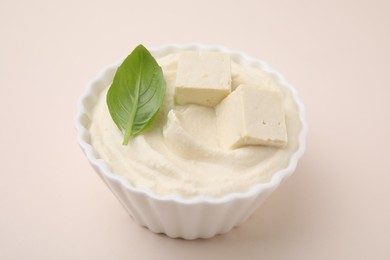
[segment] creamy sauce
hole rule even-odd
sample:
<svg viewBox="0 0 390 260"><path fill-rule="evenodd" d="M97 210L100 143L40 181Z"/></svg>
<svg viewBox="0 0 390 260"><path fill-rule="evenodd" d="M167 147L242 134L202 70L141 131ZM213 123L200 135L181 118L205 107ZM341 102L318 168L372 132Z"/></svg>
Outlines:
<svg viewBox="0 0 390 260"><path fill-rule="evenodd" d="M151 190L160 195L174 194L187 198L198 196L221 197L229 193L247 191L256 184L269 181L274 173L288 165L290 157L298 148L298 137L301 127L298 109L288 89L278 85L277 80L271 75L256 68L245 67L232 62L232 89L241 84L249 84L278 91L283 94L283 104L285 111L288 139L288 145L283 148L278 148L263 146L248 146L233 150L220 149L218 142L214 109L197 105L175 106L173 102L173 94L177 63L179 58L179 54L172 54L157 60L163 70L167 85L167 90L164 103L151 127L140 135L132 139L127 146L122 146L123 136L110 117L106 103L106 90L101 93L93 113L90 128L91 142L98 157L107 163L113 173L125 177L134 187Z"/></svg>

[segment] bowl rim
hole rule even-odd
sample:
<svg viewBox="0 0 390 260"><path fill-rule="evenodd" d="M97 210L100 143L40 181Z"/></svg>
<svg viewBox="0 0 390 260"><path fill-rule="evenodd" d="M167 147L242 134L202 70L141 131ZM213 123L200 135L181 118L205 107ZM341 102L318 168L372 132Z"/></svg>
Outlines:
<svg viewBox="0 0 390 260"><path fill-rule="evenodd" d="M165 195L160 195L151 190L132 186L126 178L112 173L107 164L100 159L95 157L92 146L86 139L88 135L88 130L82 121L87 114L88 110L85 105L85 101L94 90L96 86L106 75L108 71L115 69L121 64L124 58L121 59L115 63L104 68L93 78L88 83L77 103L77 111L74 123L77 133L77 140L91 165L100 173L101 177L106 178L117 183L124 187L130 192L146 196L155 200L165 202L173 202L185 205L189 205L202 203L211 204L222 204L227 203L233 200L240 200L258 196L264 192L271 191L277 187L282 181L293 173L297 166L298 161L302 156L306 148L306 138L308 130L305 107L302 102L295 87L288 82L283 75L274 69L262 60L254 58L241 51L231 49L218 45L209 45L198 43L191 43L187 44L167 44L159 47L149 48L149 50L154 57L158 58L170 53L188 50L221 51L232 55L232 60L244 60L248 65L257 67L274 76L282 86L288 88L299 110L299 117L302 126L298 138L298 148L291 156L288 165L274 173L269 182L255 184L247 192L235 192L229 193L221 197L197 196L189 198L185 198L177 194Z"/></svg>

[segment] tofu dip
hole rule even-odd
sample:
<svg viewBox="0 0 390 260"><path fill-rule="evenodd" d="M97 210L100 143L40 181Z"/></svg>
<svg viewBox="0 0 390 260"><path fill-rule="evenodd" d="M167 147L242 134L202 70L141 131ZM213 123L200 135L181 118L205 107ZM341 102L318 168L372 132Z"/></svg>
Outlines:
<svg viewBox="0 0 390 260"><path fill-rule="evenodd" d="M291 156L298 148L298 138L302 126L299 116L299 110L289 89L281 85L275 76L257 68L245 66L229 60L229 65L216 68L226 68L232 78L227 80L221 71L213 72L213 66L209 66L210 73L204 76L212 81L219 81L212 75L223 78L221 91L212 90L208 93L193 94L178 83L184 81L181 70L192 65L185 64L178 66L183 53L174 53L158 59L158 63L162 68L166 84L166 93L164 102L150 128L130 140L129 145L122 145L123 135L112 120L107 107L106 100L107 89L101 92L91 117L90 132L91 142L97 157L105 162L113 173L125 177L133 187L149 190L159 195L177 195L184 198L192 198L197 196L219 198L231 193L246 192L256 184L268 182L277 171L287 167ZM268 109L261 118L257 118L256 109L262 109L261 104L274 105L274 95L279 97L278 109ZM202 95L211 95L202 102L190 102L194 98L202 97ZM257 101L257 93L269 93ZM226 93L226 84L230 84L231 90ZM242 134L241 129L246 129L246 135ZM245 120L238 118L243 114ZM190 75L186 76L194 83ZM259 121L259 126L252 124ZM277 127L282 127L280 132ZM211 93L217 93L214 97Z"/></svg>

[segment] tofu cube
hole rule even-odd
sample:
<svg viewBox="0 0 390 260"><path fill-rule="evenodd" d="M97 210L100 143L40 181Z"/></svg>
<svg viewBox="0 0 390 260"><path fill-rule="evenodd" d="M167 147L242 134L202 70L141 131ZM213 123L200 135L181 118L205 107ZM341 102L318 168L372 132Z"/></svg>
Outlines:
<svg viewBox="0 0 390 260"><path fill-rule="evenodd" d="M281 93L273 91L261 89L255 86L241 85L227 97L215 108L216 112L216 118L219 142L221 147L227 149L235 149L243 146L252 145L264 145L269 146L282 147L287 144L287 134L284 109L282 104Z"/></svg>
<svg viewBox="0 0 390 260"><path fill-rule="evenodd" d="M187 51L182 53L179 59L175 84L175 91L174 95L176 104L182 105L187 104L195 104L212 107L216 105L231 92L231 63L229 54L218 52L205 52Z"/></svg>

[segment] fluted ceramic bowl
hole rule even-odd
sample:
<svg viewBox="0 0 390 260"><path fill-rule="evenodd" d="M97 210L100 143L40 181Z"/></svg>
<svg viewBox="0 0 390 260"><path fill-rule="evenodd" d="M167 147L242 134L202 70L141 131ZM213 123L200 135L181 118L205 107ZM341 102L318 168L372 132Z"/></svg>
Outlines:
<svg viewBox="0 0 390 260"><path fill-rule="evenodd" d="M230 54L232 60L240 64L259 68L268 73L273 74L280 85L289 89L299 110L299 117L302 127L298 136L299 144L298 149L291 155L288 165L284 168L274 173L269 182L256 184L249 191L242 193L231 193L219 198L198 197L187 199L174 194L166 196L161 196L151 191L134 187L124 178L111 172L107 164L97 156L90 141L89 127L91 119L91 114L100 93L111 84L117 68L122 61L103 69L88 85L78 104L78 110L76 119L77 139L88 160L101 178L120 201L128 212L137 223L157 233L163 233L170 237L187 239L208 238L225 233L246 220L263 202L272 191L279 186L282 181L292 174L296 167L299 159L304 152L307 129L304 106L300 100L296 90L286 81L282 75L263 62L238 51L231 50L220 46L208 46L200 44L190 44L186 45L169 45L148 49L156 59L169 54L186 50L220 51Z"/></svg>

